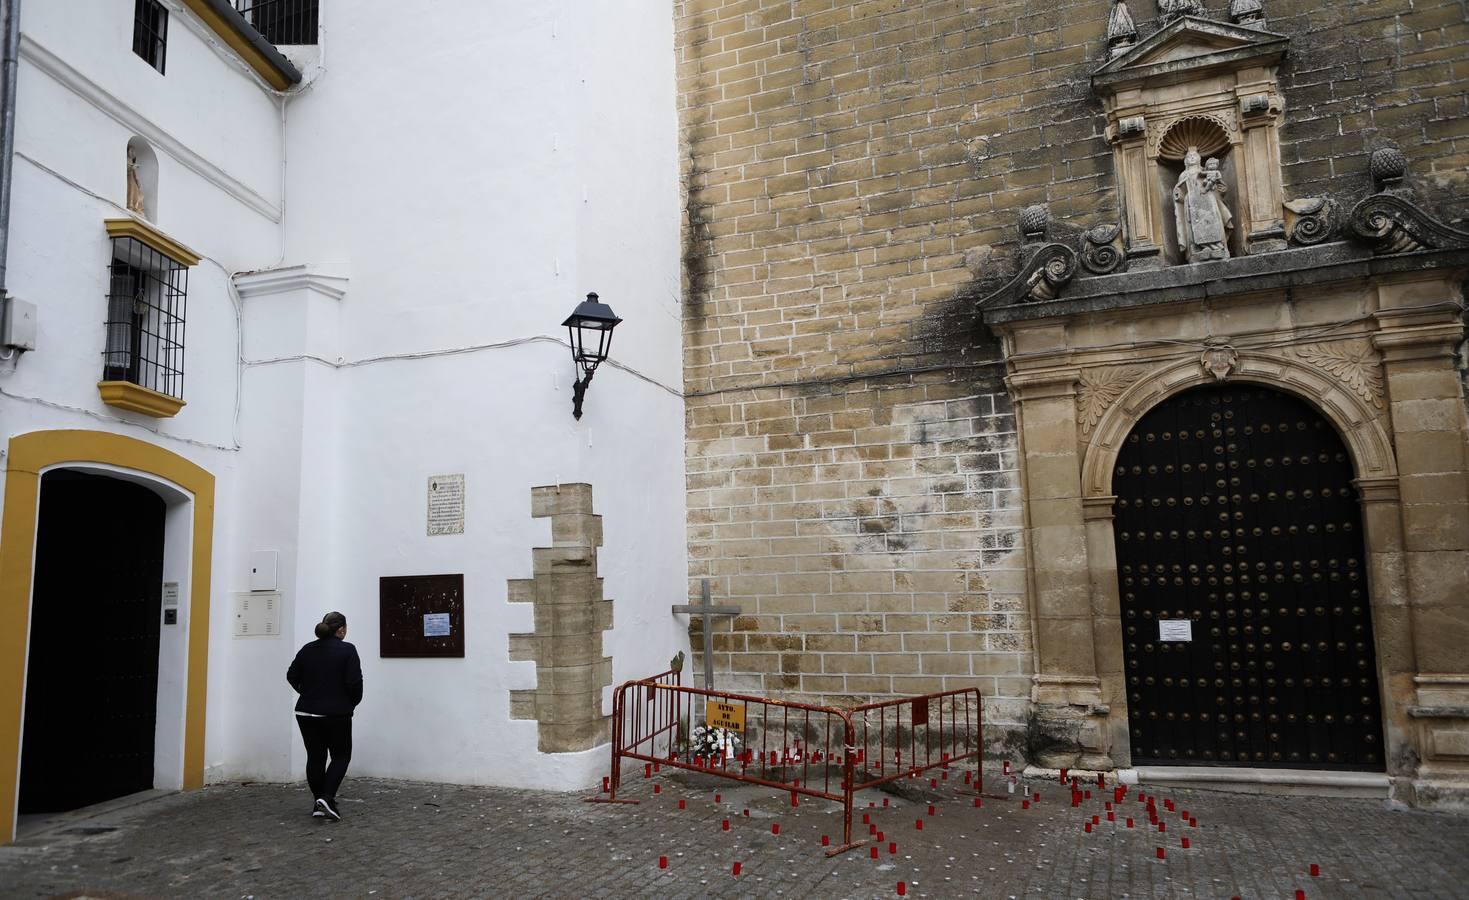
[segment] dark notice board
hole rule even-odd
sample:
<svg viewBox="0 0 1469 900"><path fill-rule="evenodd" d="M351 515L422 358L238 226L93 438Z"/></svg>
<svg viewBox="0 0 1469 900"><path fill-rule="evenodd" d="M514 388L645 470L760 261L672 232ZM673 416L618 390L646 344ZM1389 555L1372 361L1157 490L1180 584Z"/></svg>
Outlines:
<svg viewBox="0 0 1469 900"><path fill-rule="evenodd" d="M380 656L385 658L398 657L433 657L464 658L464 599L462 574L419 576L389 576L380 578ZM425 632L442 631L442 615L448 616L448 634L444 636L426 636ZM425 616L434 616L426 627Z"/></svg>

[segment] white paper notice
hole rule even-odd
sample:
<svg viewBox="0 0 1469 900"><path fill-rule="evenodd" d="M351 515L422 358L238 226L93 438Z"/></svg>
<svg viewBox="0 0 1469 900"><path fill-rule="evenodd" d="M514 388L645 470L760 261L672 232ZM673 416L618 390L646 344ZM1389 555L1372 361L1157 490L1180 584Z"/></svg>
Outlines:
<svg viewBox="0 0 1469 900"><path fill-rule="evenodd" d="M428 480L428 503L427 532L428 536L463 534L465 519L465 476L461 474L430 476Z"/></svg>
<svg viewBox="0 0 1469 900"><path fill-rule="evenodd" d="M1191 620L1187 619L1176 620L1164 619L1159 619L1159 641L1179 641L1188 642L1192 641L1191 632Z"/></svg>
<svg viewBox="0 0 1469 900"><path fill-rule="evenodd" d="M450 615L446 613L424 614L423 637L445 637L450 636Z"/></svg>

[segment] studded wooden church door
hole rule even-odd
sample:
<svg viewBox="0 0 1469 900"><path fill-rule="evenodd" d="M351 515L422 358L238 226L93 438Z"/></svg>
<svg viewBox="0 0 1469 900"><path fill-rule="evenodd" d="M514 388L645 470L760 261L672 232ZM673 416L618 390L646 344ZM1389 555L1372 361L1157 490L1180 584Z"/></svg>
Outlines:
<svg viewBox="0 0 1469 900"><path fill-rule="evenodd" d="M1257 387L1206 387L1182 393L1148 412L1128 437L1114 470L1115 522L1132 759L1138 765L1216 765L1383 770L1380 708L1358 500L1350 460L1340 437L1323 417L1298 398Z"/></svg>

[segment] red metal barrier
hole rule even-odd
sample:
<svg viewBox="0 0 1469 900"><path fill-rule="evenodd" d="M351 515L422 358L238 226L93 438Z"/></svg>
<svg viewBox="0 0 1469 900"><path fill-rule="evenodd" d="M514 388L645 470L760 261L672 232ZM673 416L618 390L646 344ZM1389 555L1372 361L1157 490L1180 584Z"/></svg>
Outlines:
<svg viewBox="0 0 1469 900"><path fill-rule="evenodd" d="M842 845L826 850L829 857L866 842L851 840L854 792L927 771L973 761L977 773L981 760L981 701L976 688L889 700L847 709L681 686L675 672L649 679L624 683L614 691L612 722L612 767L601 797L587 798L592 802L637 803L618 796L624 761L643 762L645 778L666 765L791 792L793 800L801 795L840 802L844 813ZM693 720L704 718L709 703L724 704L731 716L738 712L741 745L734 754L718 751L700 756L688 736L679 733L685 710ZM894 753L891 765L887 759L889 747ZM672 684L661 679L674 675ZM902 746L908 750L905 766Z"/></svg>
<svg viewBox="0 0 1469 900"><path fill-rule="evenodd" d="M977 689L968 688L872 703L852 708L849 713L856 732L858 757L864 767L865 778L859 780L855 789L866 789L904 777L916 777L935 768L944 769L973 760L977 769L982 761L982 702Z"/></svg>

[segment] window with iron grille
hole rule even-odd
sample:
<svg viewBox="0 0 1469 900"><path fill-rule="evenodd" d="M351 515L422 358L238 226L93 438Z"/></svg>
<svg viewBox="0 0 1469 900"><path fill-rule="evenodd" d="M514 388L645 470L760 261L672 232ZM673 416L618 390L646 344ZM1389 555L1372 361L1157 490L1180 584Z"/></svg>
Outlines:
<svg viewBox="0 0 1469 900"><path fill-rule="evenodd" d="M178 399L183 399L183 366L187 267L132 237L114 237L107 313L103 381L126 381Z"/></svg>
<svg viewBox="0 0 1469 900"><path fill-rule="evenodd" d="M268 41L276 45L313 45L317 43L319 0L235 0L236 9L246 21Z"/></svg>
<svg viewBox="0 0 1469 900"><path fill-rule="evenodd" d="M168 11L159 0L135 0L135 16L133 38L133 51L161 74L165 71L166 44L168 21Z"/></svg>

